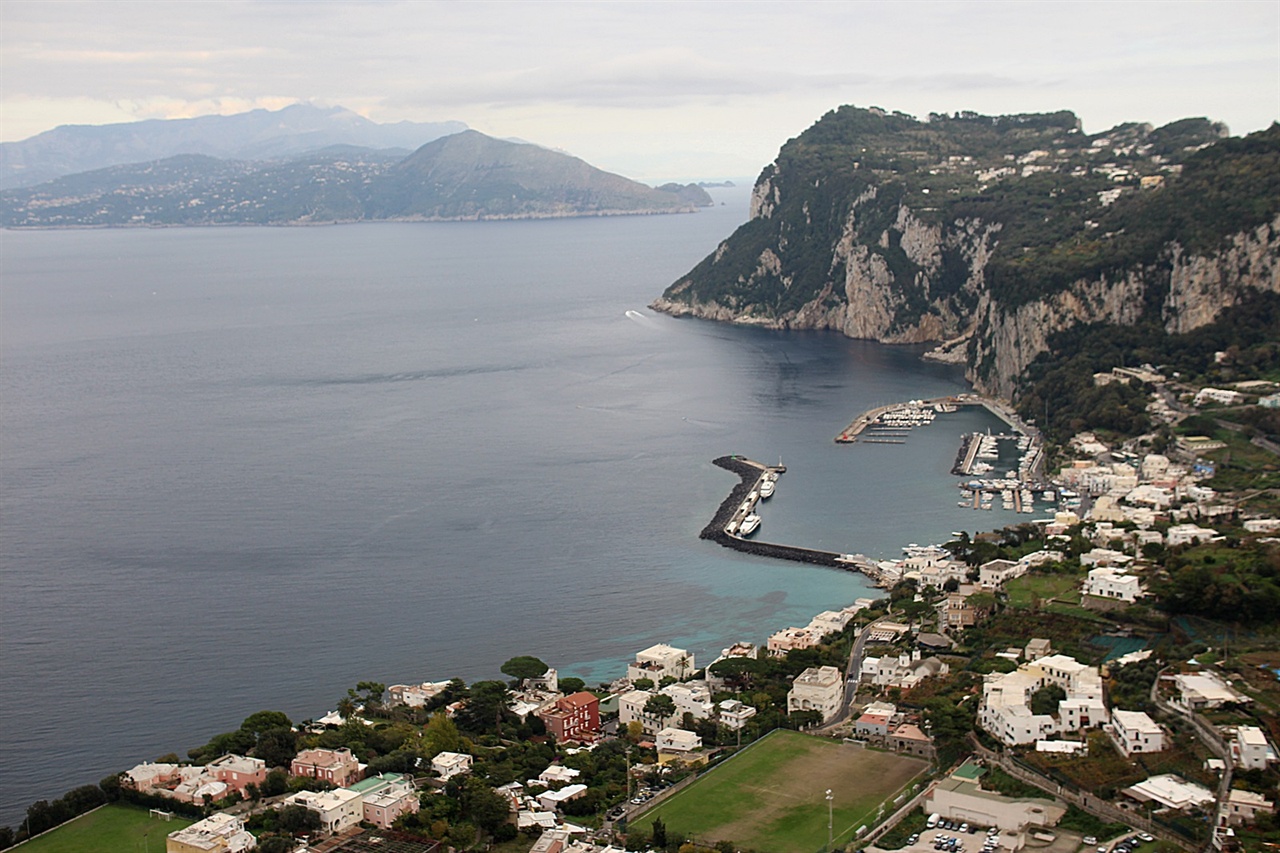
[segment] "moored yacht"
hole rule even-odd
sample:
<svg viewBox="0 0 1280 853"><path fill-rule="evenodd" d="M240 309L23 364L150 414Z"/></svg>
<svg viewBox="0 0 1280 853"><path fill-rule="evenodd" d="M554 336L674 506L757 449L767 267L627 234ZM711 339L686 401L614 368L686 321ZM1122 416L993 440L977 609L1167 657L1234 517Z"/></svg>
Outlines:
<svg viewBox="0 0 1280 853"><path fill-rule="evenodd" d="M747 536L756 530L759 526L761 522L760 516L752 512L745 517L739 526L738 533L741 536Z"/></svg>

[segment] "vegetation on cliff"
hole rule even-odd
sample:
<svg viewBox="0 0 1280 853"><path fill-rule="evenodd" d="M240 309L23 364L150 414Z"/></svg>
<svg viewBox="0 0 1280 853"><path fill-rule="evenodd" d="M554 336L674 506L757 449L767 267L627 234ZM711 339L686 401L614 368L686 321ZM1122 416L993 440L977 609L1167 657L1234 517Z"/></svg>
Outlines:
<svg viewBox="0 0 1280 853"><path fill-rule="evenodd" d="M1026 365L1047 347L1045 337L1079 324L1152 322L1174 331L1201 325L1237 299L1223 296L1228 291L1280 289L1275 273L1275 221L1280 212L1280 124L1244 138L1225 138L1225 127L1198 117L1160 127L1127 123L1098 134L1084 134L1072 112L991 117L970 113L930 116L928 121L872 108L840 107L784 146L755 184L751 219L654 303L660 310L781 327L837 329L851 336L894 342L932 341L970 334L969 373L982 389L1009 396ZM1171 279L1180 272L1199 289L1171 294ZM1196 264L1218 266L1209 281Z"/></svg>

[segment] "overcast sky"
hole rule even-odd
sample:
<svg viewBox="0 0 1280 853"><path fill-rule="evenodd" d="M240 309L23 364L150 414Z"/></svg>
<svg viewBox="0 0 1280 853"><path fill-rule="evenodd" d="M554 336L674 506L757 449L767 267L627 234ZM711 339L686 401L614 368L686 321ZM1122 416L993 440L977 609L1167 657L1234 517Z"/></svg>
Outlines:
<svg viewBox="0 0 1280 853"><path fill-rule="evenodd" d="M377 121L458 119L483 132L564 149L604 168L646 180L755 176L785 142L838 104L876 105L915 114L971 109L990 114L1073 109L1092 133L1126 120L1162 123L1191 115L1223 120L1235 134L1258 130L1280 118L1280 1L1198 2L911 2L696 2L538 2L333 2L0 0L0 139L17 140L66 123L90 124L232 112L304 101L348 107Z"/></svg>

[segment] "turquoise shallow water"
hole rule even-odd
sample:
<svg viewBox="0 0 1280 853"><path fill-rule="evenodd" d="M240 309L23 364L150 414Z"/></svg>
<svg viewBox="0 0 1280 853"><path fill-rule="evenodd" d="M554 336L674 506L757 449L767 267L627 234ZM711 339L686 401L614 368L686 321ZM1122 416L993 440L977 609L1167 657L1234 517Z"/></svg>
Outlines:
<svg viewBox="0 0 1280 853"><path fill-rule="evenodd" d="M28 803L169 751L183 752L261 708L281 708L297 719L320 716L355 682L494 677L506 657L529 653L592 681L615 677L633 651L663 640L688 647L705 663L733 639L755 639L867 594L860 576L747 557L696 539L735 479L710 463L727 452L788 464L760 533L776 541L893 557L905 543L943 540L952 529L1015 520L959 509L951 468L960 432L988 424L980 412L944 416L900 446L836 446L831 439L857 412L879 403L964 390L957 370L919 362L917 349L883 347L823 333L779 333L657 316L644 306L743 220L746 190L720 191L727 204L693 216L285 229L210 229L3 233L0 324L0 534L0 615L6 652L0 658L0 822L14 822Z"/></svg>

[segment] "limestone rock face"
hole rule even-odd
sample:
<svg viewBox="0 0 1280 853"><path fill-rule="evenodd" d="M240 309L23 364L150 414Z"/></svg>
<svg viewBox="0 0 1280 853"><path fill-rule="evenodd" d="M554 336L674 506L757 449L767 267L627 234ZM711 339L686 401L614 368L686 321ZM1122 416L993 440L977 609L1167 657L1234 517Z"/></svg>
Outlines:
<svg viewBox="0 0 1280 853"><path fill-rule="evenodd" d="M968 378L983 392L1010 399L1027 368L1059 333L1081 324L1131 325L1155 320L1171 335L1205 326L1255 291L1280 292L1280 179L1280 128L1219 142L1223 129L1204 120L1187 120L1159 129L1133 124L1087 138L1071 114L1000 117L931 115L927 124L898 113L842 107L787 144L753 187L749 221L652 305L667 313L777 328L832 329L854 338L897 344L948 341L940 360L965 362ZM1151 158L1128 167L1147 171L1141 176L1104 162L1121 141Z"/></svg>

